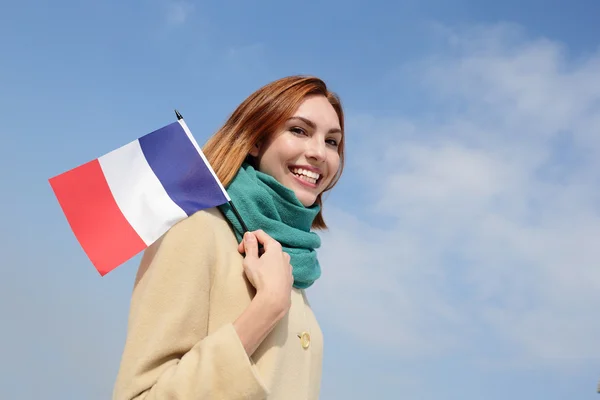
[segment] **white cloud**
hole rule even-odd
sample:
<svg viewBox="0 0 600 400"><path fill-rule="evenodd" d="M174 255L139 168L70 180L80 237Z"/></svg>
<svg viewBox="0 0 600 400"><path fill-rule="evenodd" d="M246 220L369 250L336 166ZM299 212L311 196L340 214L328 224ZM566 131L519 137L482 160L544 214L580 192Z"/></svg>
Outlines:
<svg viewBox="0 0 600 400"><path fill-rule="evenodd" d="M416 71L432 107L427 119L401 115L383 122L372 116L351 116L349 125L354 137L362 131L366 138L360 142L360 154L350 154L347 160L364 170L361 190L376 191L379 200L356 218L336 209L328 219L334 230L325 236L321 259L325 269L322 286L314 295L327 303L327 317L361 337L406 355L423 355L489 344L509 350L499 362L581 362L599 355L600 322L596 312L600 299L600 158L600 53L573 62L562 45L547 39L529 39L514 26L501 25L460 32L445 30L446 51L401 69ZM369 219L373 214L390 222L386 229L377 229Z"/></svg>
<svg viewBox="0 0 600 400"><path fill-rule="evenodd" d="M194 10L194 6L192 3L184 1L179 1L175 2L170 2L167 6L167 22L172 25L180 25L186 22L190 15Z"/></svg>

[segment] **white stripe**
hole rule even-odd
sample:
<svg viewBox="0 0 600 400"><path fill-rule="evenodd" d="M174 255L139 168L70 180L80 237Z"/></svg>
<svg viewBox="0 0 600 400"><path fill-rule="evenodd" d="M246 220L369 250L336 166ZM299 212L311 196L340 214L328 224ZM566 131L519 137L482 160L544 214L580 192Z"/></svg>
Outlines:
<svg viewBox="0 0 600 400"><path fill-rule="evenodd" d="M178 121L186 133L188 137L202 158L204 162L213 176L215 180L218 184L228 202L231 200L228 194L217 176L202 151L183 119Z"/></svg>
<svg viewBox="0 0 600 400"><path fill-rule="evenodd" d="M139 141L136 140L99 158L99 162L109 186L119 208L129 223L147 245L151 244L178 222L187 217L186 213L171 199L145 159Z"/></svg>

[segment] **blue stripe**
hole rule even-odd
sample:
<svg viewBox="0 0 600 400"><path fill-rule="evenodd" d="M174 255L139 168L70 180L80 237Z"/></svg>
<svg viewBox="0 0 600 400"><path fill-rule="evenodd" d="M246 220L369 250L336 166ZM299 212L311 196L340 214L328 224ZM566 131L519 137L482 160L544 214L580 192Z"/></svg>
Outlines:
<svg viewBox="0 0 600 400"><path fill-rule="evenodd" d="M183 209L188 216L200 210L217 206L227 202L226 198L209 169L179 123L175 122L148 134L138 139L144 155L151 168L162 184L171 199Z"/></svg>

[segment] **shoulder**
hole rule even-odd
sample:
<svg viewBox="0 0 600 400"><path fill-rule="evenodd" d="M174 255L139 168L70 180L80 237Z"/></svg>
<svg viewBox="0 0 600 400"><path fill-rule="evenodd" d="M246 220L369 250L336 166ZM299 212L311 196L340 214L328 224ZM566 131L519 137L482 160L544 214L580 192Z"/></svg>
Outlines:
<svg viewBox="0 0 600 400"><path fill-rule="evenodd" d="M174 273L178 275L182 273L201 273L207 266L211 266L218 257L218 253L225 251L233 245L231 241L236 239L227 221L217 207L199 211L177 223L159 239L145 250L138 273L137 281L149 270L159 270L163 273ZM232 249L237 249L235 242Z"/></svg>
<svg viewBox="0 0 600 400"><path fill-rule="evenodd" d="M165 235L176 236L184 234L194 233L205 236L211 231L216 230L229 230L230 228L225 218L218 208L211 208L209 209L201 210L184 219L173 226Z"/></svg>
<svg viewBox="0 0 600 400"><path fill-rule="evenodd" d="M180 246L207 247L212 247L220 245L224 241L228 243L230 237L234 237L233 232L228 222L218 208L212 208L203 210L197 212L174 225L158 242L173 244Z"/></svg>

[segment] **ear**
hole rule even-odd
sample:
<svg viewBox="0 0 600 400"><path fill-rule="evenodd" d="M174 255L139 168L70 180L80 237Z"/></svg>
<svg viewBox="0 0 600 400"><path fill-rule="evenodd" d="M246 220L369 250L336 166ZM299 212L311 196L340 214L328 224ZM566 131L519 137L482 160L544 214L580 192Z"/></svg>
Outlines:
<svg viewBox="0 0 600 400"><path fill-rule="evenodd" d="M256 144L251 148L249 154L254 157L258 157L259 153L260 153L260 149L261 147L260 142Z"/></svg>

